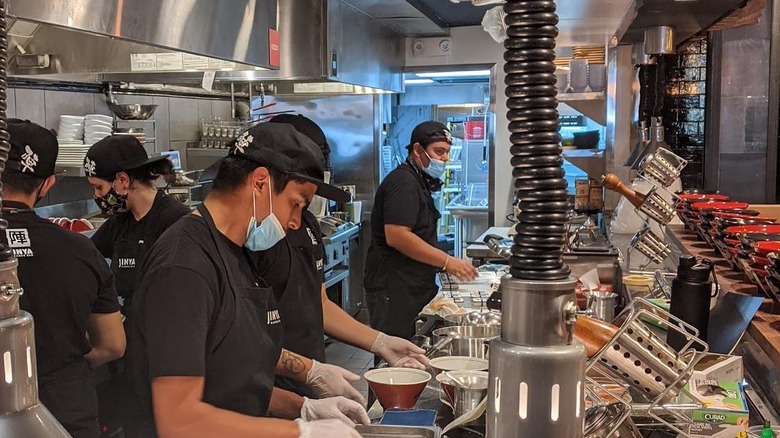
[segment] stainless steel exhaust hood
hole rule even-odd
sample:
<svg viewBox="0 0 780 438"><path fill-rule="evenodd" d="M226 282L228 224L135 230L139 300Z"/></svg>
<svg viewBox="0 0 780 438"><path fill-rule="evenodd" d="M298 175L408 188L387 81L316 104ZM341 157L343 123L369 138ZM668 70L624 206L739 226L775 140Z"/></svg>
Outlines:
<svg viewBox="0 0 780 438"><path fill-rule="evenodd" d="M649 28L660 26L668 26L674 29L675 33L674 45L679 47L693 38L704 35L717 24L748 3L748 0L703 0L699 1L667 0L633 0L629 9L615 35L621 44L641 42L645 39L645 31Z"/></svg>
<svg viewBox="0 0 780 438"><path fill-rule="evenodd" d="M403 39L385 26L341 0L153 0L63 0L57 3L46 0L23 0L11 5L11 13L16 19L11 28L11 49L10 76L24 79L81 82L121 82L176 85L200 88L204 70L216 70L215 89L226 89L230 82L262 82L265 90L277 94L402 92ZM280 70L272 70L270 44L280 47ZM269 29L276 28L278 16L279 40L269 39Z"/></svg>
<svg viewBox="0 0 780 438"><path fill-rule="evenodd" d="M154 47L230 61L261 67L270 67L269 29L276 29L277 8L275 0L91 0L18 0L10 2L9 13L12 17L44 25L51 25ZM80 50L84 53L90 52L90 46L81 46Z"/></svg>

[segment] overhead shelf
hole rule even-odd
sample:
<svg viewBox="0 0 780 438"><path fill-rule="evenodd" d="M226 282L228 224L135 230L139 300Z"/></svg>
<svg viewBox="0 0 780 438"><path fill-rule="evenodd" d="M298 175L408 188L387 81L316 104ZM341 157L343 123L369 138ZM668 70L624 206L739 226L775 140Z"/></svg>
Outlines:
<svg viewBox="0 0 780 438"><path fill-rule="evenodd" d="M562 154L564 159L583 171L592 179L600 180L602 176L606 173L606 157L605 150L599 150L595 149L589 150L576 149L568 150L564 149Z"/></svg>
<svg viewBox="0 0 780 438"><path fill-rule="evenodd" d="M559 93L557 97L559 102L564 103L602 126L606 126L606 100L604 92L587 92L585 93Z"/></svg>

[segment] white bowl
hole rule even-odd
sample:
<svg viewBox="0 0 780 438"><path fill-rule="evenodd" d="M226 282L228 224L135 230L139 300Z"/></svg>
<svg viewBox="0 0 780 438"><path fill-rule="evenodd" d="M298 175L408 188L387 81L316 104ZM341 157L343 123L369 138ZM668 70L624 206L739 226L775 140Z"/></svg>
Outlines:
<svg viewBox="0 0 780 438"><path fill-rule="evenodd" d="M105 129L93 130L87 129L85 132L86 135L92 135L90 136L101 135L111 135L112 132L111 129Z"/></svg>
<svg viewBox="0 0 780 438"><path fill-rule="evenodd" d="M60 119L61 123L63 121L81 123L84 121L85 117L83 116L65 115L61 115L59 119Z"/></svg>
<svg viewBox="0 0 780 438"><path fill-rule="evenodd" d="M477 358L465 356L445 356L436 358L430 360L430 365L436 375L437 375L444 371L483 371L488 370L489 363L487 359Z"/></svg>
<svg viewBox="0 0 780 438"><path fill-rule="evenodd" d="M113 123L113 117L107 115L99 114L88 114L84 117L86 121L93 121L106 123L110 124Z"/></svg>

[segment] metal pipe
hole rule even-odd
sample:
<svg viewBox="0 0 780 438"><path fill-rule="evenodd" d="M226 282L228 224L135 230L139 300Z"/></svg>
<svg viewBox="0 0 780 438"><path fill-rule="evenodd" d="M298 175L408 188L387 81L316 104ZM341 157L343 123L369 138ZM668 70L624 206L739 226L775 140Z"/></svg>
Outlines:
<svg viewBox="0 0 780 438"><path fill-rule="evenodd" d="M231 82L230 86L231 108L231 118L236 118L235 96L235 86L233 82ZM250 100L250 109L251 107L251 98Z"/></svg>

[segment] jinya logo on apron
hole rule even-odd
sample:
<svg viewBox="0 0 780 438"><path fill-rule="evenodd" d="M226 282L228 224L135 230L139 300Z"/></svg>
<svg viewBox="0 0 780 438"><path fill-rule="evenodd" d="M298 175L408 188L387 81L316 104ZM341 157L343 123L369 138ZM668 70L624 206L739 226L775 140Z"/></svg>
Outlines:
<svg viewBox="0 0 780 438"><path fill-rule="evenodd" d="M136 262L135 258L120 258L116 261L118 261L118 267L121 269L134 269L136 266Z"/></svg>
<svg viewBox="0 0 780 438"><path fill-rule="evenodd" d="M280 314L278 310L271 310L267 312L267 324L269 325L273 325L277 324L281 322L281 319Z"/></svg>

